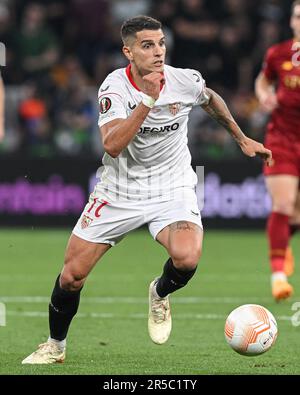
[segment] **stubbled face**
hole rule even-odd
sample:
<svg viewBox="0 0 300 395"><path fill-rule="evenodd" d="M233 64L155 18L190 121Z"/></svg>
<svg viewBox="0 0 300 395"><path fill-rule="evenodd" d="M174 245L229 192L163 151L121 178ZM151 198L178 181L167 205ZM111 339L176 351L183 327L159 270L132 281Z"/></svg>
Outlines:
<svg viewBox="0 0 300 395"><path fill-rule="evenodd" d="M143 76L155 71L159 72L163 72L165 60L166 51L165 42L165 38L163 33L161 29L157 30L144 30L137 32L135 38L129 38L127 44L123 46L123 51L125 55L129 60L138 70L139 74Z"/></svg>
<svg viewBox="0 0 300 395"><path fill-rule="evenodd" d="M300 5L296 5L298 6L295 6L291 19L290 25L293 31L294 35L295 38L299 40L300 40Z"/></svg>

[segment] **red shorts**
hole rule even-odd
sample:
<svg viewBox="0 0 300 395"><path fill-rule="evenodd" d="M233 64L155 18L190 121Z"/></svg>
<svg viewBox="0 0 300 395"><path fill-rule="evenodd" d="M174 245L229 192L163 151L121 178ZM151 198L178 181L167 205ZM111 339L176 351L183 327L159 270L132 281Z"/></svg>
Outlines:
<svg viewBox="0 0 300 395"><path fill-rule="evenodd" d="M284 133L274 129L269 128L266 136L265 143L266 148L271 149L274 161L274 165L271 167L264 165L263 171L264 175L268 175L285 174L300 177L300 137L298 141L287 136Z"/></svg>

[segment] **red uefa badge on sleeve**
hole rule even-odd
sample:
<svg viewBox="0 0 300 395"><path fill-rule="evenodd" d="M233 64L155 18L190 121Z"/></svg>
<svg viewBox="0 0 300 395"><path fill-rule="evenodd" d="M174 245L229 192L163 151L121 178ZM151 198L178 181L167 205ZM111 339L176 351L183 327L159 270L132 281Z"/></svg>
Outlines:
<svg viewBox="0 0 300 395"><path fill-rule="evenodd" d="M100 100L100 112L101 114L105 114L111 107L111 102L110 98L106 97L105 97Z"/></svg>

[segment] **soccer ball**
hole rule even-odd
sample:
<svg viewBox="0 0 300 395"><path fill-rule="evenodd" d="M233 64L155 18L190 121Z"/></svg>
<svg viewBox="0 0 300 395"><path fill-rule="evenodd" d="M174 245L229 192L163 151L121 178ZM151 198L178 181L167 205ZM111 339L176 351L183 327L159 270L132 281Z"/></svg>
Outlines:
<svg viewBox="0 0 300 395"><path fill-rule="evenodd" d="M258 355L263 353L270 349L275 342L278 332L277 327L277 323L273 315L267 309L262 306L254 304L247 304L238 307L231 312L227 318L224 330L226 340L232 349L243 355L252 356Z"/></svg>

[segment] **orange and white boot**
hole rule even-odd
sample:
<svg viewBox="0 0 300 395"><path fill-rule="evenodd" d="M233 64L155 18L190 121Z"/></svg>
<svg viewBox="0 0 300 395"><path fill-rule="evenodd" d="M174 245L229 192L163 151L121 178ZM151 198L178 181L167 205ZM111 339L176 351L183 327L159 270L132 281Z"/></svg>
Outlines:
<svg viewBox="0 0 300 395"><path fill-rule="evenodd" d="M276 272L274 273L273 273L271 278L272 288L272 295L276 302L289 298L293 293L293 287L288 283L286 275L284 272Z"/></svg>

